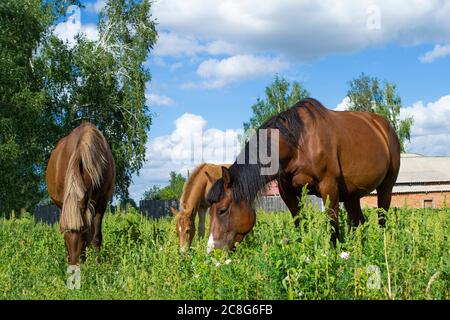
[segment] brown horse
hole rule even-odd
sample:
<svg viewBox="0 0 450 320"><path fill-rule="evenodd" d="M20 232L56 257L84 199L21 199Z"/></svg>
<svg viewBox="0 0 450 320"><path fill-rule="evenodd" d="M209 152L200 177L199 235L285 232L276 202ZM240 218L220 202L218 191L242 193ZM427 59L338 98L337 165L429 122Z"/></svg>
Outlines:
<svg viewBox="0 0 450 320"><path fill-rule="evenodd" d="M64 234L65 244L68 255L68 261L70 265L79 265L80 256L84 258L86 246L91 242L96 250L100 249L102 238L101 228L103 216L107 206L113 195L115 183L115 163L109 145L100 131L92 124L84 122L68 135L60 140L50 157L46 174L47 189L50 196L56 205L61 208L60 229Z"/></svg>
<svg viewBox="0 0 450 320"><path fill-rule="evenodd" d="M258 151L263 145L262 140L256 136L256 143L246 143L243 163L235 162L229 169L223 168L223 177L215 182L208 195L207 201L213 204L210 210L211 222L208 252L215 248L233 248L236 242L240 242L253 227L256 217L252 204L259 190L271 179L278 179L281 196L295 219L299 211L298 197L306 184L309 193L322 198L324 202L329 199L328 213L333 230L332 239L334 244L339 235L338 222L339 201L343 202L353 224L357 225L365 220L360 207L360 198L368 194L373 190L377 189L378 207L387 211L390 206L392 190L398 175L400 164L400 147L396 132L384 118L376 114L363 112L340 112L329 110L316 100L309 98L301 101L288 110L272 117L257 130L266 129L268 137L279 135L278 147L270 151L278 156L279 169L276 173L267 175L260 173L265 166L259 158L252 164L247 155L257 151L252 151L250 145L256 145ZM380 209L380 224L385 225L384 216ZM270 139L267 146L271 147Z"/></svg>
<svg viewBox="0 0 450 320"><path fill-rule="evenodd" d="M183 192L180 201L180 211L178 211L174 208L171 209L175 217L176 225L176 230L179 241L180 247L183 252L189 248L195 235L195 220L197 213L199 217L198 226L198 234L199 238L203 238L205 231L205 221L207 209L211 206L209 204L206 200L206 197L212 185L208 179L207 175L212 178L217 179L222 177L222 165L219 165L207 163L203 163L196 167L186 182L183 188ZM229 168L231 164L227 164L223 167Z"/></svg>

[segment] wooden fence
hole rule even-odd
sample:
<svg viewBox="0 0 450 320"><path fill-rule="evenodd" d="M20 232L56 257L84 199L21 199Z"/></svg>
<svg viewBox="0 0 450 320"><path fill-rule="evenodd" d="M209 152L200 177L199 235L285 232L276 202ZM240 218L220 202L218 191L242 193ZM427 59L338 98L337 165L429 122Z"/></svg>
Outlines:
<svg viewBox="0 0 450 320"><path fill-rule="evenodd" d="M173 216L169 207L179 208L179 200L141 200L139 204L139 210L144 217L153 218L160 218L169 216ZM59 222L60 212L58 207L54 205L44 205L42 206L36 206L34 216L35 222L39 222L51 224ZM260 210L271 212L288 211L288 209L281 197L277 196L267 196L258 198L256 201L255 207ZM309 198L312 204L321 211L323 207L322 200L316 197L312 196ZM116 211L112 210L110 211L114 212Z"/></svg>
<svg viewBox="0 0 450 320"><path fill-rule="evenodd" d="M51 224L59 222L60 213L60 209L55 205L40 205L42 206L37 206L35 209L34 215L34 219L37 224L39 222Z"/></svg>
<svg viewBox="0 0 450 320"><path fill-rule="evenodd" d="M260 197L256 199L255 206L256 209L265 211L270 212L288 211L289 210L285 203L284 202L281 197L277 196L266 196L264 197Z"/></svg>
<svg viewBox="0 0 450 320"><path fill-rule="evenodd" d="M141 200L139 204L139 209L142 214L147 217L155 218L159 218L168 216L172 216L172 212L171 212L170 208L173 207L177 209L179 208L179 200Z"/></svg>
<svg viewBox="0 0 450 320"><path fill-rule="evenodd" d="M269 212L290 211L280 196L266 196L264 197L257 198L255 205L255 208L261 210ZM313 196L309 196L308 198L311 204L317 209L322 210L323 206L322 201L320 198Z"/></svg>

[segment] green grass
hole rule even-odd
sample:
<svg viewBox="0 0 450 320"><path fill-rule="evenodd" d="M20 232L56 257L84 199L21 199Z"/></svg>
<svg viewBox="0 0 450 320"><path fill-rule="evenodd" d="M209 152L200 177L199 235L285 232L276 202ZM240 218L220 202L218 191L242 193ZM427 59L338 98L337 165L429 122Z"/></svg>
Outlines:
<svg viewBox="0 0 450 320"><path fill-rule="evenodd" d="M330 242L330 227L325 213L308 208L301 214L301 227L295 228L290 213L258 213L256 226L234 253L215 252L211 255L206 255L206 239L194 241L192 250L186 255L179 254L173 219L148 220L133 211L106 216L104 224L104 245L100 254L88 249L87 262L81 265L81 290L69 290L66 285L65 251L62 237L57 227L34 223L31 216L12 220L0 219L0 299L391 299L450 299L449 238L450 209L434 210L414 210L406 208L389 212L385 230L378 227L376 210L364 210L368 222L351 232L347 230L345 213L341 215L341 241L335 249ZM379 288L367 285L377 280L374 272L368 272L370 268L379 268Z"/></svg>

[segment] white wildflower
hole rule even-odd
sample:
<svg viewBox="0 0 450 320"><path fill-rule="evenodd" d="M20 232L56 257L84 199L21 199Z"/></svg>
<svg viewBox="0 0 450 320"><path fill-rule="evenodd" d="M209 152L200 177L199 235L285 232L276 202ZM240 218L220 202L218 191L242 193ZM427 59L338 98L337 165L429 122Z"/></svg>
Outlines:
<svg viewBox="0 0 450 320"><path fill-rule="evenodd" d="M221 263L219 262L218 261L215 265L216 267L220 267Z"/></svg>
<svg viewBox="0 0 450 320"><path fill-rule="evenodd" d="M231 259L227 259L225 262L226 265L230 264L232 261Z"/></svg>
<svg viewBox="0 0 450 320"><path fill-rule="evenodd" d="M347 252L344 251L340 253L340 258L345 259L343 260L348 260L350 256L351 255Z"/></svg>

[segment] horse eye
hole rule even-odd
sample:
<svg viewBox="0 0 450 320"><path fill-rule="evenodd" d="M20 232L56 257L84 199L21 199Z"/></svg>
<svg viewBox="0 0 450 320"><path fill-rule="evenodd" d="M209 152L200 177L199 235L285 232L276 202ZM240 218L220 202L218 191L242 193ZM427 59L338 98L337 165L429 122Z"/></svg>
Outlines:
<svg viewBox="0 0 450 320"><path fill-rule="evenodd" d="M226 208L222 208L218 209L218 214L221 215L225 214L228 210L228 207L224 207Z"/></svg>

